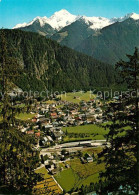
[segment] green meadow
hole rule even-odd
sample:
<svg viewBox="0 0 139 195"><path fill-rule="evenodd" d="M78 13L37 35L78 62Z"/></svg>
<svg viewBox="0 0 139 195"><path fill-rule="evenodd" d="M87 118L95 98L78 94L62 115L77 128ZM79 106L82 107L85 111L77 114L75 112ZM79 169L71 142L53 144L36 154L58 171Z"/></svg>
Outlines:
<svg viewBox="0 0 139 195"><path fill-rule="evenodd" d="M70 102L75 103L79 103L81 101L87 101L85 102L89 101L91 101L89 100L95 98L95 95L93 95L89 92L91 91L85 92L85 93L81 91L82 92L75 92L63 94L62 94L58 96L62 99L61 100Z"/></svg>
<svg viewBox="0 0 139 195"><path fill-rule="evenodd" d="M64 136L64 141L71 141L86 140L90 139L91 140L103 140L105 139L105 135L109 132L109 129L104 127L104 128L94 124L88 124L90 125L86 125L71 127L63 127L62 129L66 134L65 138Z"/></svg>
<svg viewBox="0 0 139 195"><path fill-rule="evenodd" d="M24 121L31 120L35 115L36 114L26 113L21 113L16 115L16 119L18 119ZM0 121L2 121L2 116L0 116Z"/></svg>

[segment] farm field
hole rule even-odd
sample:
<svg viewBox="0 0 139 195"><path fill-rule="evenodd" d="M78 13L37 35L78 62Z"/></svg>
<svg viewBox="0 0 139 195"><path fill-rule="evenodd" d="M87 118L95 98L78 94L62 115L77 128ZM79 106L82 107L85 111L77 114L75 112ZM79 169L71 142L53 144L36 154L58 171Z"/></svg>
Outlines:
<svg viewBox="0 0 139 195"><path fill-rule="evenodd" d="M99 172L104 171L104 163L99 164L98 165L96 161L94 162L83 164L81 163L80 159L77 159L77 158L67 162L69 164L70 168L68 169L63 170L63 171L56 175L55 176L55 177L58 182L66 192L70 191L72 188L77 189L75 188L80 187L83 185L88 185L92 182L96 183L97 182L99 181L98 175L99 177ZM85 154L86 152L91 154L93 151L95 154L103 150L100 148L95 149L97 150L92 149L86 150L83 153Z"/></svg>
<svg viewBox="0 0 139 195"><path fill-rule="evenodd" d="M49 195L57 194L61 194L62 192L62 191L54 180L51 175L50 176L45 168L44 166L43 168L41 168L37 170L36 169L36 173L41 173L43 176L44 181L43 179L42 181L37 183L37 184L34 188L34 190L36 190L35 194L36 194L40 195L40 191L42 195L45 195L46 193ZM45 190L45 185L47 189L47 192Z"/></svg>
<svg viewBox="0 0 139 195"><path fill-rule="evenodd" d="M107 128L106 131L104 126L104 128L94 124L89 124L91 125L86 125L71 127L63 127L62 129L66 134L65 138L64 136L64 141L70 141L87 140L103 140L106 138L104 137L109 131Z"/></svg>
<svg viewBox="0 0 139 195"><path fill-rule="evenodd" d="M89 91L85 93L83 92L77 92L73 93L75 92L70 93L62 94L64 95L59 95L60 98L61 96L61 100L66 101L73 102L74 103L78 103L83 100L86 101L91 101L89 100L95 98L95 95L93 95L89 92L91 91Z"/></svg>

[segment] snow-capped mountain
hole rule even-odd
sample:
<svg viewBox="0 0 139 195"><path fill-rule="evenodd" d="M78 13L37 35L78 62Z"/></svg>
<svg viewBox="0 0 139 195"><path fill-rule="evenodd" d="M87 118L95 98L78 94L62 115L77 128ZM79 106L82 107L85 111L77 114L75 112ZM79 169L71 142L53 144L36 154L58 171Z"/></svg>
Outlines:
<svg viewBox="0 0 139 195"><path fill-rule="evenodd" d="M80 19L84 20L90 27L92 29L101 29L112 24L116 22L121 22L129 18L131 18L135 20L138 20L139 18L139 14L134 13L128 14L126 16L118 18L114 18L110 19L102 17L93 17L79 16L73 15L66 10L64 9L63 9L59 11L54 13L51 17L47 18L46 16L42 17L38 17L34 18L31 22L28 23L18 24L14 27L13 28L13 29L22 28L32 25L33 23L37 21L39 22L41 27L42 27L46 24L48 24L53 28L58 31L76 21Z"/></svg>
<svg viewBox="0 0 139 195"><path fill-rule="evenodd" d="M53 15L49 18L45 17L47 16L42 17L38 17L34 18L31 22L28 23L18 24L14 27L12 28L14 29L26 27L32 25L34 22L39 21L41 27L42 27L46 24L48 24L53 28L57 30L59 30L68 25L72 23L78 19L79 17L80 16L73 15L68 12L68 11L64 9L54 13L54 15Z"/></svg>
<svg viewBox="0 0 139 195"><path fill-rule="evenodd" d="M139 20L139 14L134 13L130 13L128 14L123 17L116 18L112 18L111 21L113 23L117 22L121 22L125 21L125 20L130 18L135 20Z"/></svg>
<svg viewBox="0 0 139 195"><path fill-rule="evenodd" d="M59 30L68 25L72 23L78 19L79 17L80 16L73 15L68 12L69 11L62 9L64 10L58 11L60 12L55 12L54 15L51 16L47 21L47 23L53 27L55 29Z"/></svg>
<svg viewBox="0 0 139 195"><path fill-rule="evenodd" d="M46 16L44 17L38 17L34 18L31 22L28 23L18 24L14 27L12 28L14 29L26 27L31 25L35 22L38 21L39 22L41 27L45 25L47 22L47 17Z"/></svg>
<svg viewBox="0 0 139 195"><path fill-rule="evenodd" d="M127 19L131 18L135 20L138 20L139 18L139 14L133 13L129 14L128 14L123 17L118 18L114 18L110 19L103 17L89 17L83 16L79 18L83 20L84 20L86 24L88 24L89 25L91 29L95 30L96 29L101 29L112 24L116 22L122 22Z"/></svg>
<svg viewBox="0 0 139 195"><path fill-rule="evenodd" d="M91 29L95 30L96 29L101 29L111 24L112 24L111 20L107 18L101 17L90 17L82 16L81 19L85 21L85 23L89 25Z"/></svg>
<svg viewBox="0 0 139 195"><path fill-rule="evenodd" d="M117 20L114 20L114 23L111 25L98 31L82 41L77 47L73 49L86 54L102 61L113 65L121 59L125 59L126 61L126 53L132 54L135 48L135 47L139 47L139 15L135 14L131 14ZM67 44L65 40L65 45Z"/></svg>

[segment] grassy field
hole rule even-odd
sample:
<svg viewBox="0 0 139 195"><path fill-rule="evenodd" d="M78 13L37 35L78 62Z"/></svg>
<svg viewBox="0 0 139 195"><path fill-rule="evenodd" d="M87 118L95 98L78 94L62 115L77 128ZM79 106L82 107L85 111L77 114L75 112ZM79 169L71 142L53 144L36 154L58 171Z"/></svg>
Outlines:
<svg viewBox="0 0 139 195"><path fill-rule="evenodd" d="M74 103L78 103L83 100L85 101L89 101L91 99L95 98L95 96L90 94L90 91L89 91L85 93L82 92L68 93L58 96L61 97L61 100L66 101L73 102Z"/></svg>
<svg viewBox="0 0 139 195"><path fill-rule="evenodd" d="M72 160L67 162L70 166L70 168L64 170L55 176L55 177L58 182L66 192L70 191L72 188L77 189L75 188L80 187L83 185L88 185L92 182L96 183L97 182L99 181L99 172L103 171L105 169L104 166L105 166L104 163L98 164L96 163L98 162L93 162L85 164L82 164L80 160L81 159L74 159ZM102 150L101 148L93 149L92 148L83 151L83 154L87 153L85 152L92 154L93 151L95 154L101 151Z"/></svg>
<svg viewBox="0 0 139 195"><path fill-rule="evenodd" d="M91 153L97 154L101 152L102 150L102 148L100 147L96 147L98 148L87 148L86 150L86 148L83 150L82 151L83 156L86 152L87 153L91 155L93 154Z"/></svg>
<svg viewBox="0 0 139 195"><path fill-rule="evenodd" d="M49 100L45 102L48 104L50 104L57 103L53 100Z"/></svg>
<svg viewBox="0 0 139 195"><path fill-rule="evenodd" d="M32 119L35 115L36 114L25 113L21 113L16 116L17 119L25 121L28 120Z"/></svg>
<svg viewBox="0 0 139 195"><path fill-rule="evenodd" d="M24 121L31 120L35 115L36 114L25 113L21 113L16 115L16 119L18 119ZM0 123L2 121L2 117L0 115Z"/></svg>
<svg viewBox="0 0 139 195"><path fill-rule="evenodd" d="M42 174L44 179L50 178L52 176L50 176L45 168L45 167L38 169L34 172Z"/></svg>
<svg viewBox="0 0 139 195"><path fill-rule="evenodd" d="M61 129L65 132L67 132L67 136L64 137L64 141L68 141L85 140L89 140L87 139L96 140L103 140L106 138L104 137L108 132L109 130L102 127L100 127L94 124L90 124L90 125L77 126L73 127L64 127Z"/></svg>
<svg viewBox="0 0 139 195"><path fill-rule="evenodd" d="M78 175L70 168L65 170L64 170L59 174L56 175L55 178L57 181L65 191L67 191L71 190L74 186L76 182L77 179L78 181Z"/></svg>
<svg viewBox="0 0 139 195"><path fill-rule="evenodd" d="M37 185L33 188L36 189L36 193L35 194L41 195L39 194L46 195L44 194L53 195L54 193L57 194L61 194L62 192L61 190L52 177L53 176L50 176L44 166L43 168L41 168L37 170L36 169L36 173L41 173L43 175L43 179L42 181L37 183ZM43 194L45 184L46 186L48 191L50 190L51 192L46 192L46 190ZM41 194L40 192L41 189Z"/></svg>

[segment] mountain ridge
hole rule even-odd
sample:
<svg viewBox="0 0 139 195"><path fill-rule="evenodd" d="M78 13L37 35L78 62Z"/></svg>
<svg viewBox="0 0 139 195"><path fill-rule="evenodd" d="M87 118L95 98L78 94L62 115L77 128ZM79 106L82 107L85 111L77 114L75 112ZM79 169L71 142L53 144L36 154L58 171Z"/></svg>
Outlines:
<svg viewBox="0 0 139 195"><path fill-rule="evenodd" d="M139 20L135 20L131 18L127 19L122 22L117 22L100 30L100 33L93 35L90 36L86 39L74 49L81 52L100 60L100 61L111 64L115 64L117 62L121 59L126 61L126 54L132 54L135 48L135 47L139 47Z"/></svg>
<svg viewBox="0 0 139 195"><path fill-rule="evenodd" d="M87 21L85 22L91 22L92 24L91 28L94 29L100 29L104 27L114 23L118 21L120 22L125 20L128 18L132 18L136 20L139 19L139 14L133 13L131 13L119 18L113 18L109 19L104 17L90 17L84 16L74 15L68 12L67 10L63 9L62 10L55 12L51 17L47 18L46 16L42 17L39 16L35 18L30 22L28 23L18 24L12 28L14 29L26 27L31 25L37 20L39 20L41 26L45 25L46 23L50 25L50 26L56 30L60 30L66 26L67 26L81 18L83 18Z"/></svg>

